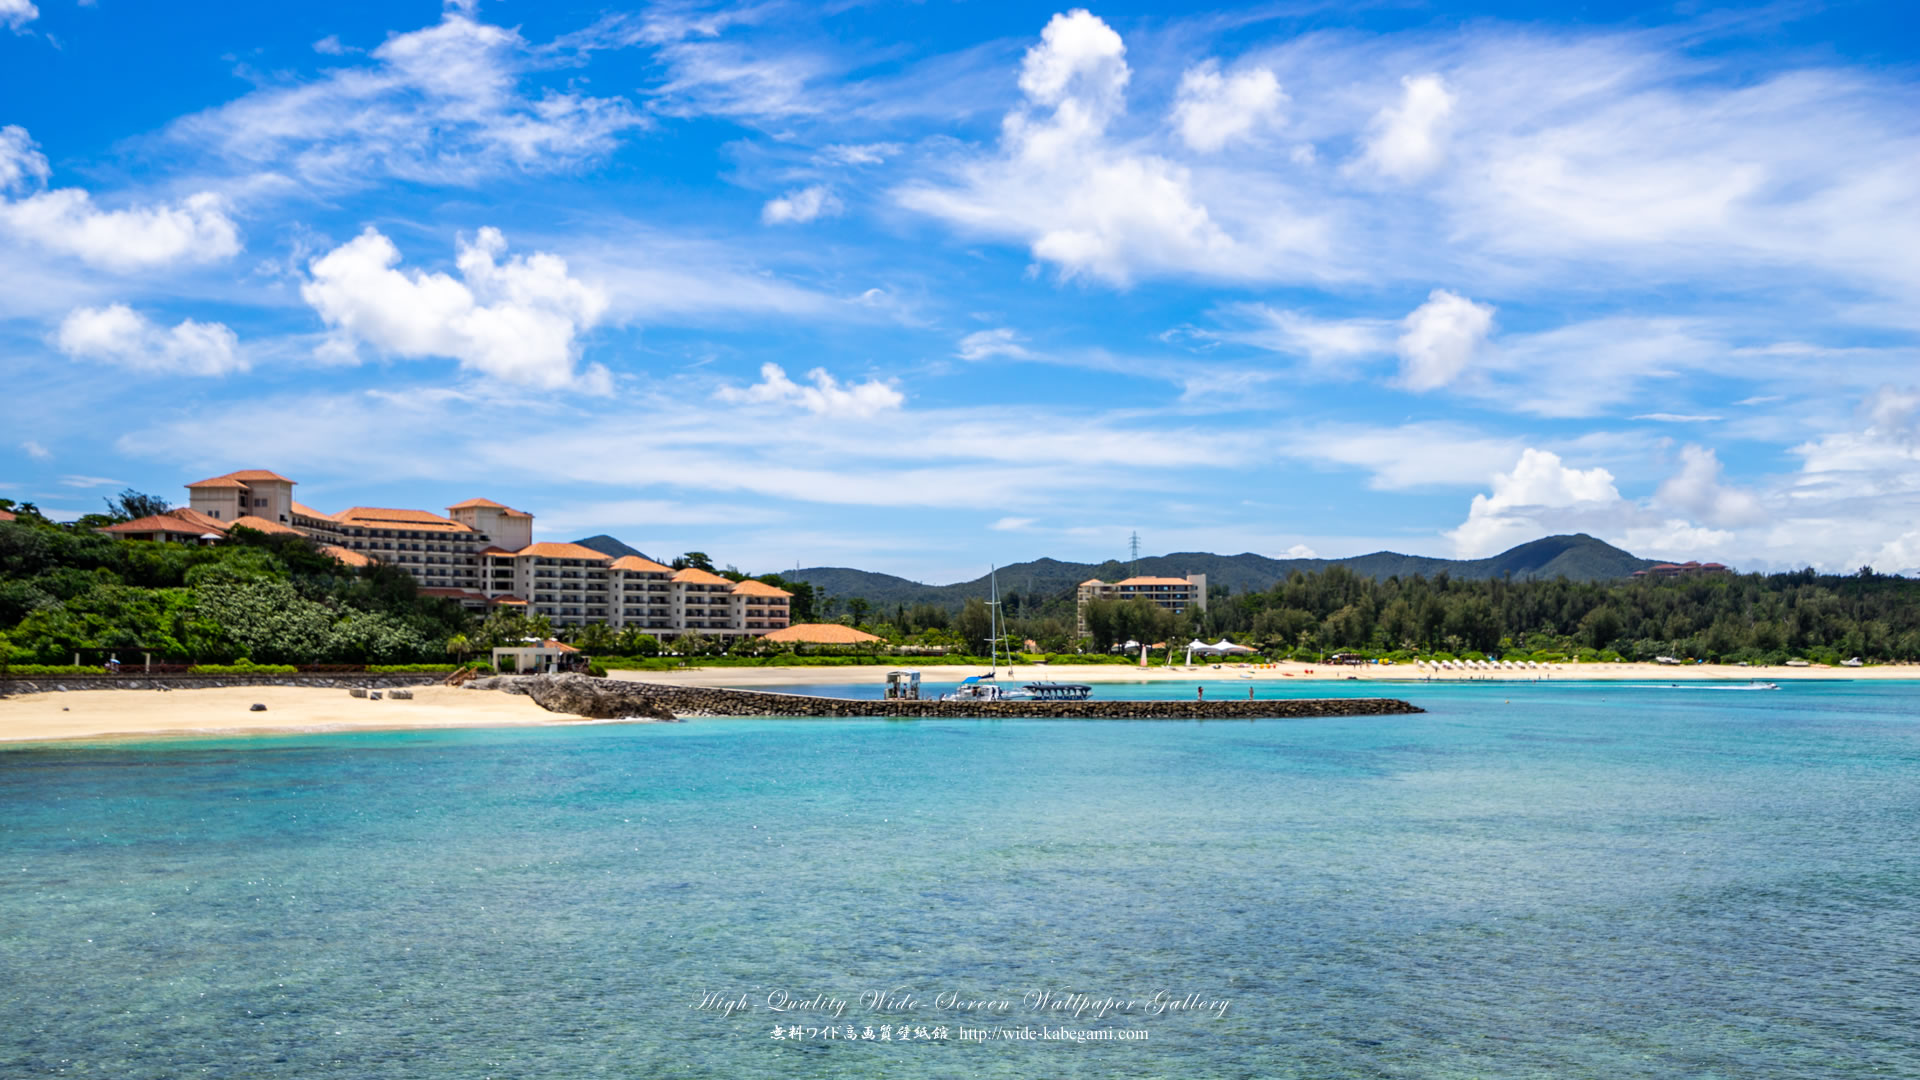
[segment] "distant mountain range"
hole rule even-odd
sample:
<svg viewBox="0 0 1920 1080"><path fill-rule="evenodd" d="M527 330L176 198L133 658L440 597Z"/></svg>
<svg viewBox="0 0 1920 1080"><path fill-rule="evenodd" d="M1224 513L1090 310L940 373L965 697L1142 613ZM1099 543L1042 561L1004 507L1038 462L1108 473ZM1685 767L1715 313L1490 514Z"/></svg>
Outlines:
<svg viewBox="0 0 1920 1080"><path fill-rule="evenodd" d="M1482 560L1456 560L1381 552L1339 559L1275 559L1251 553L1228 556L1206 553L1179 553L1141 558L1136 565L1139 575L1181 577L1191 573L1206 573L1209 586L1226 585L1232 592L1263 591L1297 571L1312 573L1341 565L1366 578L1434 576L1444 571L1454 578L1480 580L1511 576L1514 580L1567 578L1580 581L1617 579L1655 564L1585 534L1544 537ZM863 597L880 608L926 603L957 609L968 597L985 597L990 589L988 576L949 585L929 585L890 575L848 568L820 567L781 572L783 577L807 582L837 598ZM1134 565L1114 559L1100 564L1073 563L1045 558L998 568L1001 592L1017 591L1037 598L1063 595L1088 578L1117 581L1135 572ZM605 552L591 541L579 542Z"/></svg>

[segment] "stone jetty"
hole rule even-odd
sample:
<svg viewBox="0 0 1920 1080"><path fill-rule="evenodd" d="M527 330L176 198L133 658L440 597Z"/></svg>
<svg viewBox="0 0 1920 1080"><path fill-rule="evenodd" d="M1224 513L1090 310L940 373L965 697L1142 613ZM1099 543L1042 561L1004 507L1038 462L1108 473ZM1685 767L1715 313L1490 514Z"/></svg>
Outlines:
<svg viewBox="0 0 1920 1080"><path fill-rule="evenodd" d="M506 676L475 680L468 688L525 694L550 711L603 719L638 717L662 719L692 716L938 718L1025 718L1227 720L1407 714L1425 711L1403 700L1385 698L1174 700L1136 701L1117 700L944 702L933 700L862 700L669 685L566 674L558 675Z"/></svg>

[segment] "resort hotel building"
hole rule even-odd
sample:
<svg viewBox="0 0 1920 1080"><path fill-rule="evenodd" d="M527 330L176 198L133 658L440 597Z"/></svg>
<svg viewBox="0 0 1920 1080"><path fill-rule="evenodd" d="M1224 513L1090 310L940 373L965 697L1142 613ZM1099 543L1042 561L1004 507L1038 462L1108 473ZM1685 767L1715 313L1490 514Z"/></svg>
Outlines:
<svg viewBox="0 0 1920 1080"><path fill-rule="evenodd" d="M1136 576L1114 583L1093 579L1080 583L1077 592L1077 633L1082 637L1088 635L1087 608L1093 601L1124 601L1138 599L1147 600L1176 614L1183 614L1189 610L1205 611L1207 597L1206 574L1190 574L1183 578Z"/></svg>
<svg viewBox="0 0 1920 1080"><path fill-rule="evenodd" d="M578 544L532 541L533 515L480 497L449 506L444 516L423 510L353 507L329 515L293 500L295 481L266 470L242 470L187 485L190 506L104 528L100 531L126 539L211 544L236 527L309 538L322 552L352 567L378 563L403 569L417 580L423 594L451 598L476 611L509 606L549 618L556 626L605 622L616 628L635 627L662 638L695 632L711 636L761 635L788 627L790 593L758 581L735 582L702 569L676 569L638 556L614 557Z"/></svg>

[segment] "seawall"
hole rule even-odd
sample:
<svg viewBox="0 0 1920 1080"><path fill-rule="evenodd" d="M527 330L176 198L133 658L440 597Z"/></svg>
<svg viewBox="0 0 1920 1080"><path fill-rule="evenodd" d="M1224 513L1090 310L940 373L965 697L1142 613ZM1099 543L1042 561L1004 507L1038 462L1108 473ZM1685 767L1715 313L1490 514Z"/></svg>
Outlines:
<svg viewBox="0 0 1920 1080"><path fill-rule="evenodd" d="M571 675L478 679L470 688L526 693L548 710L604 718L637 715L784 717L1149 719L1211 720L1415 714L1425 711L1403 700L1386 698L1351 698L1188 701L1184 700L1132 701L1116 700L945 702L934 700L862 700L669 685Z"/></svg>

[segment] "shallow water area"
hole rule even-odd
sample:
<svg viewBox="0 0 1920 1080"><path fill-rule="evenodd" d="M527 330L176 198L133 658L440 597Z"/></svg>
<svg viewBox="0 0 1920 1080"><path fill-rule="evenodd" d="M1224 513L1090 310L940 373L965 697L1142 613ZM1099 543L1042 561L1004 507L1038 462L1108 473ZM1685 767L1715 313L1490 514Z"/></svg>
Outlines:
<svg viewBox="0 0 1920 1080"><path fill-rule="evenodd" d="M1761 693L1567 683L1354 683L1255 686L1256 696L1403 696L1425 715L1248 722L696 720L683 724L280 736L0 749L0 1076L480 1076L1851 1077L1919 1075L1920 684L1806 683ZM1002 1033L1044 1029L1147 1032L1145 1041L1007 1039ZM1191 697L1199 683L1096 686L1096 697ZM1245 698L1248 682L1208 679L1207 697ZM1095 1017L1072 994L1136 1004ZM890 990L894 1012L870 1009L865 992ZM929 1038L877 1038L903 1021ZM802 690L871 698L875 686Z"/></svg>

